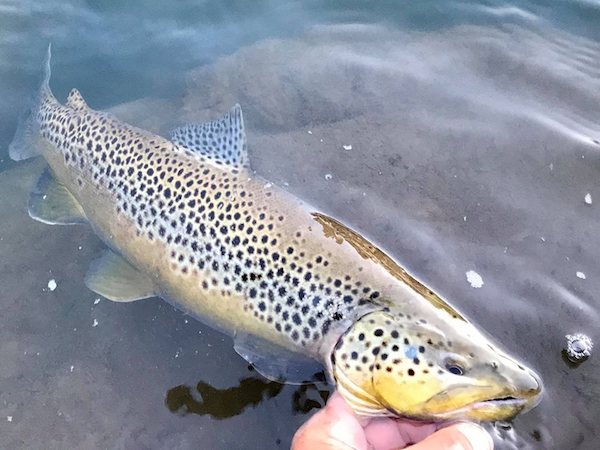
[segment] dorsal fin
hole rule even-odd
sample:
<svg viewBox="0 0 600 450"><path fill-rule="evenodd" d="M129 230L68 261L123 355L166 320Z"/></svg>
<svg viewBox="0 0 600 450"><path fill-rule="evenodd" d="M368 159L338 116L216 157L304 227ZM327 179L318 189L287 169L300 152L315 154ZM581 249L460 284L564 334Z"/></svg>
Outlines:
<svg viewBox="0 0 600 450"><path fill-rule="evenodd" d="M78 111L82 111L89 110L89 107L78 90L74 88L70 91L66 101L66 106Z"/></svg>
<svg viewBox="0 0 600 450"><path fill-rule="evenodd" d="M323 227L323 231L326 237L331 237L341 244L345 241L353 247L363 258L372 260L387 270L391 275L405 283L412 289L417 292L434 306L446 311L455 318L466 320L457 311L438 295L411 275L384 252L366 239L351 229L334 219L323 214L316 212L312 214L315 220Z"/></svg>
<svg viewBox="0 0 600 450"><path fill-rule="evenodd" d="M170 134L171 141L176 144L199 154L219 165L226 165L237 168L243 168L248 167L248 160L244 127L241 107L237 103L222 119L206 123L190 124L174 129Z"/></svg>

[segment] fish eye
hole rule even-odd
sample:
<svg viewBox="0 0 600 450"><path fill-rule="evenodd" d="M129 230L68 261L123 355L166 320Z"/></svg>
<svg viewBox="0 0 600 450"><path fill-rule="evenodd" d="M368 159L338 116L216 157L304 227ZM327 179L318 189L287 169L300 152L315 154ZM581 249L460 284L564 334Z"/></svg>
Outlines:
<svg viewBox="0 0 600 450"><path fill-rule="evenodd" d="M461 376L465 373L464 368L454 361L450 360L449 360L445 362L445 367L447 371L454 375Z"/></svg>

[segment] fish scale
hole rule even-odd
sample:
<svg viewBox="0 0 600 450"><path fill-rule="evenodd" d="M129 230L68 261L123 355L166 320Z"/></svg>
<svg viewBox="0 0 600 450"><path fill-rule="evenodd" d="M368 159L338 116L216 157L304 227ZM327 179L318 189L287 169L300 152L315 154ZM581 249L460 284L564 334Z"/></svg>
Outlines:
<svg viewBox="0 0 600 450"><path fill-rule="evenodd" d="M29 200L29 216L49 224L89 223L109 249L90 266L85 282L90 289L116 302L136 301L157 295L233 337L235 350L267 377L280 381L300 382L312 379L322 369L357 413L368 416L396 415L421 419L456 419L501 420L533 407L539 400L542 385L537 375L494 345L461 314L362 235L260 177L251 175L241 108L237 104L219 120L203 124L189 124L173 130L169 140L124 123L111 115L90 109L77 90L71 91L64 106L55 99L49 88L50 69L48 52L43 83L29 115L22 122L9 149L14 160L42 154L50 168L42 175Z"/></svg>

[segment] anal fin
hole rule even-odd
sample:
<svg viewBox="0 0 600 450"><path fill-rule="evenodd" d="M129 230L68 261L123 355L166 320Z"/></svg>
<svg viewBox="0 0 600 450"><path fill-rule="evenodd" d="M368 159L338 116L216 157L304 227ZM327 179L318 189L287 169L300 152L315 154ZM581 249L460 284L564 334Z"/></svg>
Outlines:
<svg viewBox="0 0 600 450"><path fill-rule="evenodd" d="M234 350L245 359L262 375L269 380L289 384L306 384L324 380L324 368L322 364L308 356L294 352L263 339L247 333L237 333L234 339Z"/></svg>
<svg viewBox="0 0 600 450"><path fill-rule="evenodd" d="M30 195L28 203L28 210L30 217L41 222L54 225L67 225L87 223L87 219L81 206L67 188L55 179L49 169L46 169L39 178L33 190Z"/></svg>
<svg viewBox="0 0 600 450"><path fill-rule="evenodd" d="M155 287L150 277L141 272L122 257L108 249L101 257L93 261L85 278L85 283L88 288L96 293L116 302L130 302L155 296Z"/></svg>

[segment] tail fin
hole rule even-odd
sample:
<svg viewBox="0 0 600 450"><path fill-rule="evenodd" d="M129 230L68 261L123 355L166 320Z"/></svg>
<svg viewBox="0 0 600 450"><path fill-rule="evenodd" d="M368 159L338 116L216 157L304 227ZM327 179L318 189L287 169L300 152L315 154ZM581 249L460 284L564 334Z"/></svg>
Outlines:
<svg viewBox="0 0 600 450"><path fill-rule="evenodd" d="M43 77L41 85L38 91L30 102L30 106L20 115L18 126L12 141L9 146L9 154L11 158L16 161L27 159L38 155L39 151L35 142L38 135L39 125L37 114L42 104L46 101L56 101L50 89L49 83L51 74L50 64L51 56L51 46L49 43L43 67Z"/></svg>

